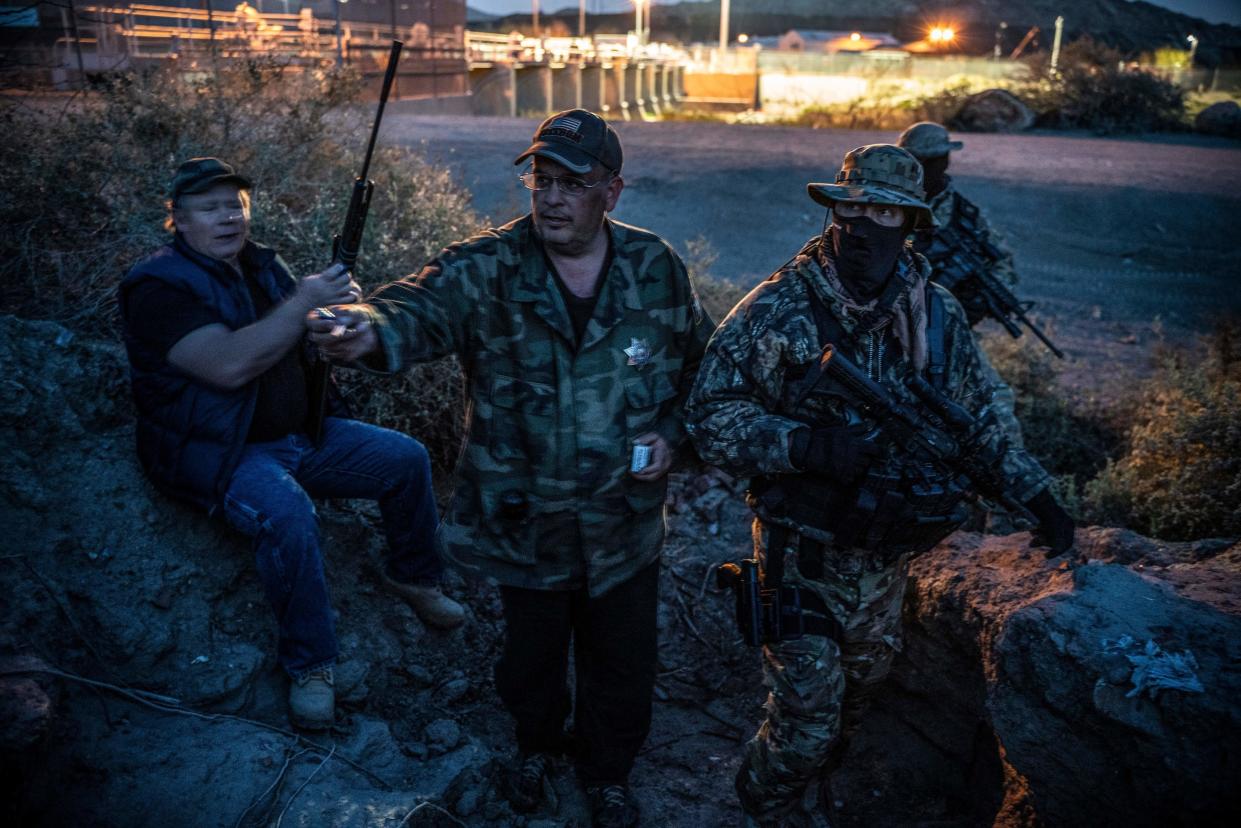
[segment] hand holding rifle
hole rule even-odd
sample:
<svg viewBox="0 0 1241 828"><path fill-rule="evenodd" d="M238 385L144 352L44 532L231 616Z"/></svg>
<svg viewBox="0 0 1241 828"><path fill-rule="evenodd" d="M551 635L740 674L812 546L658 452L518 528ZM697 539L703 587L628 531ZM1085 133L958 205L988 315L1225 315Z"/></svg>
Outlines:
<svg viewBox="0 0 1241 828"><path fill-rule="evenodd" d="M402 42L393 40L381 91L378 109L373 125L360 174L355 180L342 232L334 238L333 263L350 271L356 263L375 184L367 177L380 124L398 65ZM320 346L324 356L330 359L351 360L374 349L379 344L370 325L360 325L360 315L322 306L311 311L306 319L311 341ZM312 411L309 421L310 436L317 443L321 437L327 405L327 390L329 383L329 364L322 359L313 369L311 380L312 390ZM359 288L351 301L361 299ZM368 341L370 347L362 349Z"/></svg>

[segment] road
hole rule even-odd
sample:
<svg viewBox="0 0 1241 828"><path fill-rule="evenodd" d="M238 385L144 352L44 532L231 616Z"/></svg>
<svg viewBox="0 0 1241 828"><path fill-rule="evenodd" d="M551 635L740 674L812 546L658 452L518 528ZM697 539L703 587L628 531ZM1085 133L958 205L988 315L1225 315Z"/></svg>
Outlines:
<svg viewBox="0 0 1241 828"><path fill-rule="evenodd" d="M1162 334L1189 334L1221 310L1241 310L1241 270L1238 219L1241 214L1241 143L1190 136L1124 139L1050 133L1010 135L961 134L966 148L954 155L952 171L962 191L975 200L1015 253L1023 297L1038 301L1040 311L1062 327L1107 322L1129 329L1157 327ZM625 190L614 217L657 231L683 252L686 241L702 235L719 255L711 274L751 285L767 275L821 228L825 213L804 194L807 181L831 181L844 153L855 146L896 139L892 133L687 122L617 124L625 150ZM384 140L425 149L429 156L451 166L474 195L476 208L498 223L521 214L529 203L510 161L529 141L537 122L525 119L392 115L385 123Z"/></svg>

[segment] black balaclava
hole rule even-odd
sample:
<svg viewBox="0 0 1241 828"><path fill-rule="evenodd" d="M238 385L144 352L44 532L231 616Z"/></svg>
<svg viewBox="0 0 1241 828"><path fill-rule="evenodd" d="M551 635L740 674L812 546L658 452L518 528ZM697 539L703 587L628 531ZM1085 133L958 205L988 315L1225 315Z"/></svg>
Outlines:
<svg viewBox="0 0 1241 828"><path fill-rule="evenodd" d="M838 273L843 283L856 300L867 302L879 296L891 276L909 230L905 224L895 227L885 227L866 217L843 218L833 215L832 239Z"/></svg>
<svg viewBox="0 0 1241 828"><path fill-rule="evenodd" d="M939 157L919 159L924 171L924 188L928 199L933 198L946 188L949 178L946 173L950 160L950 153Z"/></svg>

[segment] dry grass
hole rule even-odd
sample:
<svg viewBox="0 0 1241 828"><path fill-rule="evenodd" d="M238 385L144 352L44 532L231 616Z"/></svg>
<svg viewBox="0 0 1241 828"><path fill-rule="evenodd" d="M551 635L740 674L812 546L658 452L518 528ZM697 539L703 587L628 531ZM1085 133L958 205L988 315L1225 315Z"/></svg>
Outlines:
<svg viewBox="0 0 1241 828"><path fill-rule="evenodd" d="M1172 540L1241 536L1241 322L1231 320L1220 323L1215 332L1196 350L1168 350L1161 354L1158 374L1141 388L1132 412L1124 449L1085 488L1087 511L1094 521L1128 526L1149 535Z"/></svg>

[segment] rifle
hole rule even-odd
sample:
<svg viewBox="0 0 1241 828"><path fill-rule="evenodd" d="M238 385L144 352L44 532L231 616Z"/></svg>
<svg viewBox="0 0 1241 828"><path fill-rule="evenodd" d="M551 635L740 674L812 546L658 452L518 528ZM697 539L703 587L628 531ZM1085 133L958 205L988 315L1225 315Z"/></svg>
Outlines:
<svg viewBox="0 0 1241 828"><path fill-rule="evenodd" d="M959 291L975 294L984 307L986 314L999 322L1013 338L1018 338L1023 334L1018 322L1025 325L1057 357L1063 359L1064 355L1029 318L1026 313L1035 303L1020 301L1011 290L991 273L993 265L1005 256L1002 252L988 241L949 225L936 229L924 252L936 271L935 281L955 294Z"/></svg>
<svg viewBox="0 0 1241 828"><path fill-rule="evenodd" d="M341 232L333 238L332 264L342 264L348 269L352 269L357 260L375 183L367 178L378 132L386 104L396 73L403 41L393 40L380 95L377 113L373 124L360 174L355 178L349 205ZM312 408L309 420L309 435L314 443L320 443L326 414L330 367L329 362L321 357L314 365L310 382ZM332 311L320 307L319 316L333 319Z"/></svg>
<svg viewBox="0 0 1241 828"><path fill-rule="evenodd" d="M1002 458L982 443L984 425L960 405L943 395L917 374L911 373L905 381L906 387L931 410L932 416L928 417L906 405L855 366L829 343L824 347L817 369L820 374L835 381L847 402L875 421L879 431L904 451L927 457L935 464L962 480L965 488L983 496L1022 516L1034 519L1026 508L1006 492L1007 484L999 472Z"/></svg>

